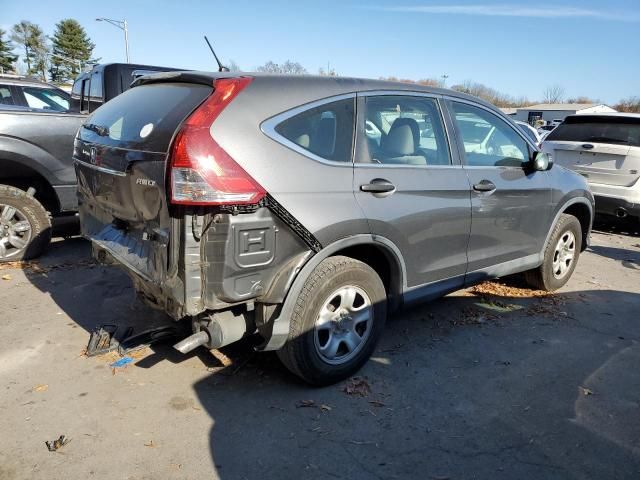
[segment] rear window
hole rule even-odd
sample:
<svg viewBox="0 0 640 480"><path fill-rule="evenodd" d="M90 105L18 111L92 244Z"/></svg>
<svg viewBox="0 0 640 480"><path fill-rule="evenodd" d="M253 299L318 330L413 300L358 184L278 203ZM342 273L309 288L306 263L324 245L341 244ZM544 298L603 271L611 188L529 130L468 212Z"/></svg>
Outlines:
<svg viewBox="0 0 640 480"><path fill-rule="evenodd" d="M605 143L634 146L640 146L640 119L626 118L616 118L586 117L584 118L574 118L568 119L562 124L558 126L547 136L546 141L559 141L582 142Z"/></svg>
<svg viewBox="0 0 640 480"><path fill-rule="evenodd" d="M136 87L116 97L99 108L87 119L80 131L80 139L89 142L112 146L113 147L156 152L164 152L168 150L171 139L180 124L212 91L210 86L181 83L162 83Z"/></svg>
<svg viewBox="0 0 640 480"><path fill-rule="evenodd" d="M305 111L280 123L275 129L278 133L299 147L325 159L334 161L347 162L351 161L354 126L354 99L349 99L328 103Z"/></svg>

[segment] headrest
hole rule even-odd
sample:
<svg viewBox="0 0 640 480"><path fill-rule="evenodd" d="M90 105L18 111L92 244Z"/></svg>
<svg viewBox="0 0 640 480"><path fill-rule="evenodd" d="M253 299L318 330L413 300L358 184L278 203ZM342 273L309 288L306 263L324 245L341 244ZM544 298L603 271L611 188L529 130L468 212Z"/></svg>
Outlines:
<svg viewBox="0 0 640 480"><path fill-rule="evenodd" d="M399 156L404 155L409 155L414 154L419 144L419 138L420 134L418 124L416 120L409 118L397 118L393 123L387 135L383 138L382 147L385 151Z"/></svg>

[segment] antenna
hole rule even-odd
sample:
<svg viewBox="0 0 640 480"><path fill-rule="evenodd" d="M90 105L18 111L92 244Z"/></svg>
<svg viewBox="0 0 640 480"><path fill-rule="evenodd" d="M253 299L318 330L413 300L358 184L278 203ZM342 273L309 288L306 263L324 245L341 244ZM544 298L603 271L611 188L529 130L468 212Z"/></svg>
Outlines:
<svg viewBox="0 0 640 480"><path fill-rule="evenodd" d="M215 59L217 64L218 64L218 71L221 72L229 72L229 68L226 67L222 65L215 52L213 48L206 35L204 35L204 38Z"/></svg>

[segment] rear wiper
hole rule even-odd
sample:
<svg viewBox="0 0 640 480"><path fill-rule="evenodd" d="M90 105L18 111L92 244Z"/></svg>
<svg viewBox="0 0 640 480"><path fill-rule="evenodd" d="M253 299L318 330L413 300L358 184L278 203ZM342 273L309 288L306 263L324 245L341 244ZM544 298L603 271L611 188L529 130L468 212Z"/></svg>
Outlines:
<svg viewBox="0 0 640 480"><path fill-rule="evenodd" d="M109 129L106 127L101 126L94 124L91 123L87 124L83 124L82 127L88 130L92 131L96 133L100 136L109 136Z"/></svg>

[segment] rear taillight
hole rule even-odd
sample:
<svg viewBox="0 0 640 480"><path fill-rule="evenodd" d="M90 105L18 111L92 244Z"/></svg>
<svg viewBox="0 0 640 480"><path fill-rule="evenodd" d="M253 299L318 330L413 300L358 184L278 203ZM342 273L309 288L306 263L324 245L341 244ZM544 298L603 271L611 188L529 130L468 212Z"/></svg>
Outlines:
<svg viewBox="0 0 640 480"><path fill-rule="evenodd" d="M210 132L211 125L228 104L251 82L251 78L226 78L215 80L214 91L184 122L171 147L170 160L171 203L189 205L209 205L254 204L259 202L267 192L215 141Z"/></svg>

